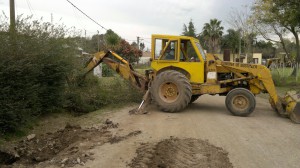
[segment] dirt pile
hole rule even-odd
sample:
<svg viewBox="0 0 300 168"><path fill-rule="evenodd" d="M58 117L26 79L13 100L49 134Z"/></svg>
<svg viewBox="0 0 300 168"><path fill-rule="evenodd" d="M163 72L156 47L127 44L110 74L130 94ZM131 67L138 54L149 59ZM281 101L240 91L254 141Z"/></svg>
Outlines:
<svg viewBox="0 0 300 168"><path fill-rule="evenodd" d="M171 137L170 139L166 139L159 142L155 144L146 143L141 145L141 147L136 150L137 155L131 162L128 166L132 168L140 168L144 167L155 168L200 168L220 168L218 167L227 168L232 168L233 166L228 157L228 153L221 148L212 145L205 141L197 139L190 139L192 138L184 139L180 139Z"/></svg>
<svg viewBox="0 0 300 168"><path fill-rule="evenodd" d="M110 129L118 128L118 122L116 124L109 120L106 120L104 124L98 127L88 128L84 129L79 126L67 124L64 129L59 130L53 133L47 133L39 136L35 135L30 135L25 139L17 143L15 146L8 149L4 149L0 150L0 157L2 158L0 161L0 167L5 165L7 167L14 165L15 168L19 165L30 167L37 164L42 165L54 165L62 167L71 167L75 165L79 164L84 166L88 160L94 160L93 155L94 154L88 151L96 146L100 146L106 143L117 143L130 137L135 136L141 133L141 131L136 131L132 132L127 135L123 136L114 136Z"/></svg>

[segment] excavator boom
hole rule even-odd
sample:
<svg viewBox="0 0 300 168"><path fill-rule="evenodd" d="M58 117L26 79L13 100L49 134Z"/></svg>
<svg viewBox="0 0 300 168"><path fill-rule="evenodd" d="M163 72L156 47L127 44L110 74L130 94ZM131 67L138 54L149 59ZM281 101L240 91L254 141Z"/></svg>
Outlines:
<svg viewBox="0 0 300 168"><path fill-rule="evenodd" d="M123 78L128 81L135 87L139 90L143 92L145 92L149 89L147 89L149 81L149 80L146 76L142 75L135 71L130 63L114 52L112 51L108 51L106 52L102 51L95 54L94 55L88 63L86 67L85 68L84 73L85 75L91 71L97 66L101 63L103 62L116 72ZM117 59L115 60L108 57L110 56L111 56ZM118 60L120 61L115 61Z"/></svg>
<svg viewBox="0 0 300 168"><path fill-rule="evenodd" d="M100 51L102 52L95 53L86 66L84 70L84 76L90 72L97 66L102 62L109 66L110 68L116 72L123 78L131 83L131 85L138 89L140 91L144 93L143 100L139 107L139 108L131 110L130 113L145 113L144 108L148 105L150 100L149 89L150 82L149 75L147 70L145 75L143 75L135 71L130 63L114 52L112 51L106 51L108 52ZM116 58L114 59L111 58Z"/></svg>

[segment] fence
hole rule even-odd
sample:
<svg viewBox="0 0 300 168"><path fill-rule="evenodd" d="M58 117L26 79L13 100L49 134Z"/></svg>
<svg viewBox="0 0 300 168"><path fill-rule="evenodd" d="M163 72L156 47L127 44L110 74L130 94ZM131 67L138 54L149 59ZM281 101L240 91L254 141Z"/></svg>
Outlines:
<svg viewBox="0 0 300 168"><path fill-rule="evenodd" d="M272 64L270 68L271 70L272 75L275 82L277 84L282 85L280 84L287 85L291 84L294 85L299 85L300 87L300 63L291 64L289 63L281 63L279 64Z"/></svg>

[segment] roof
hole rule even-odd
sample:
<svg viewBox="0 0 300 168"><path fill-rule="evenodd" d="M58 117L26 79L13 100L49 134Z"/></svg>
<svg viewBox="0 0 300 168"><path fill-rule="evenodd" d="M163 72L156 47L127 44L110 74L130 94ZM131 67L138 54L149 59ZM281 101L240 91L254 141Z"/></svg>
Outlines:
<svg viewBox="0 0 300 168"><path fill-rule="evenodd" d="M143 57L151 57L151 52L150 51L147 51L143 52L142 58Z"/></svg>

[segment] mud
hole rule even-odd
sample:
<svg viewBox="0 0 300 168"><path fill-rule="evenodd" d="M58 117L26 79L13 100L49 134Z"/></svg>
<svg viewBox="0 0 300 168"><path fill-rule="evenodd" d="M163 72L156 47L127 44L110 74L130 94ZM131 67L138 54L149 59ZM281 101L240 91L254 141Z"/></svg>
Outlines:
<svg viewBox="0 0 300 168"><path fill-rule="evenodd" d="M206 141L195 139L187 138L189 139L180 139L171 137L171 138L163 140L155 144L147 143L141 145L136 151L137 156L127 165L132 168L140 168L144 167L155 168L209 168L232 168L233 166L228 157L228 153L221 148L210 144Z"/></svg>
<svg viewBox="0 0 300 168"><path fill-rule="evenodd" d="M5 149L0 149L0 167L33 167L36 165L43 167L49 165L53 165L61 167L72 167L78 164L84 166L86 162L90 160L94 160L93 155L94 154L88 151L96 146L100 146L106 143L117 143L130 137L135 136L141 133L141 131L134 131L124 136L114 136L110 129L118 128L120 124L116 123L116 124L109 120L106 120L104 124L98 127L87 128L83 129L78 125L73 125L67 124L64 128L53 133L48 133L31 138L22 140L13 146Z"/></svg>

